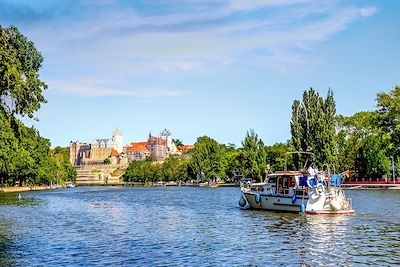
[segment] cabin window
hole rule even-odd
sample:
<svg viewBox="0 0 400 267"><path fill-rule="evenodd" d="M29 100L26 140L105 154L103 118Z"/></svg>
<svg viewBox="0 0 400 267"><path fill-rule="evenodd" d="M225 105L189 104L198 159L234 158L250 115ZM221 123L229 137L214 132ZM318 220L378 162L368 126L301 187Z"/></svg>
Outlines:
<svg viewBox="0 0 400 267"><path fill-rule="evenodd" d="M280 194L284 194L286 189L288 189L288 178L290 177L284 176L279 176L277 179L277 192Z"/></svg>
<svg viewBox="0 0 400 267"><path fill-rule="evenodd" d="M290 176L289 181L289 187L295 187L295 177L294 176Z"/></svg>
<svg viewBox="0 0 400 267"><path fill-rule="evenodd" d="M288 177L283 177L282 180L282 187L284 188L288 188L288 179L289 181Z"/></svg>

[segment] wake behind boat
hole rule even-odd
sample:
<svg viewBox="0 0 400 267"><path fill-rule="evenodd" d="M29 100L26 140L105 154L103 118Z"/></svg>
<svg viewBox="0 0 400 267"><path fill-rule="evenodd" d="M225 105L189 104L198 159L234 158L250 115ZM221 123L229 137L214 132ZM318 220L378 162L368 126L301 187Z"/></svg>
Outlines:
<svg viewBox="0 0 400 267"><path fill-rule="evenodd" d="M320 171L310 167L306 170L292 171L280 171L269 174L263 183L243 183L241 187L242 196L239 202L240 207L244 209L249 209L247 208L279 211L296 212L302 212L308 214L354 214L355 212L352 208L352 200L347 198L341 187L341 180L340 175L335 174L331 175L329 171ZM309 154L314 156L314 154L309 152L295 152Z"/></svg>

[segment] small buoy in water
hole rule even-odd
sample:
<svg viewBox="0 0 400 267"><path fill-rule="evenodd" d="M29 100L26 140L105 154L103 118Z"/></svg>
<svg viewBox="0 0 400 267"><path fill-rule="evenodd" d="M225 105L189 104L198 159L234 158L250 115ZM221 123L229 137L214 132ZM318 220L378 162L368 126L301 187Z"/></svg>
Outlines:
<svg viewBox="0 0 400 267"><path fill-rule="evenodd" d="M18 194L18 200L21 200L22 197L21 194Z"/></svg>
<svg viewBox="0 0 400 267"><path fill-rule="evenodd" d="M246 201L243 197L243 195L239 201L239 206L241 207L245 207L246 205Z"/></svg>

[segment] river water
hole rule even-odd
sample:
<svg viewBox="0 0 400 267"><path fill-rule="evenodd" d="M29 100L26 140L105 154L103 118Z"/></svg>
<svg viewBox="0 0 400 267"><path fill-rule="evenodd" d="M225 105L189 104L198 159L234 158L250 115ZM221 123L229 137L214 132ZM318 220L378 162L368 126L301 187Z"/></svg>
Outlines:
<svg viewBox="0 0 400 267"><path fill-rule="evenodd" d="M239 209L237 202L240 196L240 188L147 187L143 188L128 187L120 188L93 187L22 193L22 198L18 200L17 194L0 194L0 266L395 266L400 264L400 191L347 191L347 197L353 198L353 208L357 211L357 215L332 216L292 214Z"/></svg>

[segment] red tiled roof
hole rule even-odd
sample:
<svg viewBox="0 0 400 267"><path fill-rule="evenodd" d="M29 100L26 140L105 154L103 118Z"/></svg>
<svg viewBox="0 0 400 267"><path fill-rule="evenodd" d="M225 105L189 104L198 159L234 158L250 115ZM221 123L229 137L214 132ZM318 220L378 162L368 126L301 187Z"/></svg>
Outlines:
<svg viewBox="0 0 400 267"><path fill-rule="evenodd" d="M119 153L117 153L119 152L114 149L112 149L111 154L111 156L118 156L122 155Z"/></svg>
<svg viewBox="0 0 400 267"><path fill-rule="evenodd" d="M150 152L147 147L147 142L133 142L129 145L131 146L126 146L125 149L130 152Z"/></svg>
<svg viewBox="0 0 400 267"><path fill-rule="evenodd" d="M146 141L143 142L131 142L130 146L131 144L131 146L136 145L145 145L146 147L147 143Z"/></svg>
<svg viewBox="0 0 400 267"><path fill-rule="evenodd" d="M186 151L190 149L194 148L194 145L185 145L177 147L178 149L182 151Z"/></svg>

